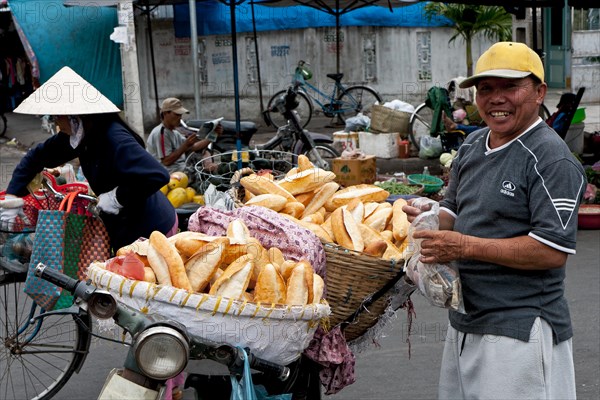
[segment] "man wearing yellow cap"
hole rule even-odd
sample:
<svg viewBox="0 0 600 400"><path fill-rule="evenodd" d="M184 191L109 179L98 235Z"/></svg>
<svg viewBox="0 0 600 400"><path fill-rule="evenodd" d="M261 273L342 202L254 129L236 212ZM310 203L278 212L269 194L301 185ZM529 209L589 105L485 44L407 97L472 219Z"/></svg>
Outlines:
<svg viewBox="0 0 600 400"><path fill-rule="evenodd" d="M488 49L478 60L475 74L461 83L461 87L477 86L477 108L488 127L468 135L452 165L451 176L446 196L440 203L440 230L415 232L414 239L423 239L420 260L425 264L454 262L459 267L465 313L451 311L440 376L439 399L574 399L576 395L571 339L573 335L569 311L564 294L564 281L567 256L575 253L577 226L577 210L586 185L583 169L562 140L537 114L547 90L542 62L536 53L522 43L500 42ZM411 220L419 211L413 207L405 206Z"/></svg>

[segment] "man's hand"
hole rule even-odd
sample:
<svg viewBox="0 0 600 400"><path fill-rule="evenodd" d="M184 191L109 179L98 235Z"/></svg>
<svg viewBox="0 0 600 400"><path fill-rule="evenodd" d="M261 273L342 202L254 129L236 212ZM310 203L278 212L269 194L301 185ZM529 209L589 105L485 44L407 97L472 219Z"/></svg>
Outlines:
<svg viewBox="0 0 600 400"><path fill-rule="evenodd" d="M407 202L408 204L403 206L402 209L407 215L407 218L410 223L412 223L416 217L420 214L425 211L429 211L431 208L431 204L426 205L422 208L423 209L412 206L413 202L413 199L409 199Z"/></svg>
<svg viewBox="0 0 600 400"><path fill-rule="evenodd" d="M433 263L445 264L462 258L464 253L464 247L466 244L465 236L460 233L453 231L443 231L424 230L422 231L415 231L413 235L413 239L423 239L421 246L421 254L420 261L426 264L435 264Z"/></svg>

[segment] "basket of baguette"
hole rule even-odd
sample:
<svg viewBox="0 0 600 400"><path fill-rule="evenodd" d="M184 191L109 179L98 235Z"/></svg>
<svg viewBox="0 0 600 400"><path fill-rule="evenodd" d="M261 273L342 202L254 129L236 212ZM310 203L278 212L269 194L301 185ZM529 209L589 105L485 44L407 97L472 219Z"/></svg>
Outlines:
<svg viewBox="0 0 600 400"><path fill-rule="evenodd" d="M269 208L313 232L324 244L326 259L326 297L331 309L330 321L332 326L342 323L347 341L351 341L361 336L376 323L386 308L388 298L380 292L382 288L390 288L403 277L404 260L410 257L411 253L407 237L409 224L406 214L401 210L406 201L400 198L391 203L387 202L389 192L375 185L362 184L341 188L334 180L336 174L315 167L302 156L298 157L298 166L287 173L283 179L276 180L254 174L240 178L240 184L244 191L244 204ZM375 293L378 298L373 301Z"/></svg>
<svg viewBox="0 0 600 400"><path fill-rule="evenodd" d="M185 323L190 332L219 343L224 342L250 348L259 357L284 365L296 360L308 345L321 320L329 315L331 309L323 299L324 281L314 270L310 259L287 258L278 247L267 248L253 236L242 219L232 219L223 234L216 236L198 232L183 232L169 238L158 232L153 232L148 240L140 240L119 250L116 257L105 262L94 262L88 269L88 277L96 286L109 291L119 301L144 313L159 314Z"/></svg>

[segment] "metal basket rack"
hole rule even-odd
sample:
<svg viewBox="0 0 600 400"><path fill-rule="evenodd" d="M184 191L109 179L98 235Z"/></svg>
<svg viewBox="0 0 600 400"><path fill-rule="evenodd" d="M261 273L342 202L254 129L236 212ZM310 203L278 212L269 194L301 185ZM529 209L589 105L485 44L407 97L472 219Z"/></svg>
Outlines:
<svg viewBox="0 0 600 400"><path fill-rule="evenodd" d="M297 165L297 155L286 152L271 150L245 150L243 151L233 151L214 154L199 161L195 166L197 185L196 189L199 193L203 193L210 184L216 186L217 190L225 192L231 189L233 176L240 168L240 164L237 159L241 159L241 169L249 169L258 173L262 171L269 172L276 180L283 177L289 171Z"/></svg>

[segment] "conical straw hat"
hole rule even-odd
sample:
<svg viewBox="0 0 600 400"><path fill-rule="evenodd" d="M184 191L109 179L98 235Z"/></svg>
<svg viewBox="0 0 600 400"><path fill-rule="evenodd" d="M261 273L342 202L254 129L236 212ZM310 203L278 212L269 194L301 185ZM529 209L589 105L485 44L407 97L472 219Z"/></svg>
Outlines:
<svg viewBox="0 0 600 400"><path fill-rule="evenodd" d="M119 108L117 107L93 86L70 68L65 66L40 87L36 90L16 108L13 112L22 114L45 115L81 115L120 112Z"/></svg>

